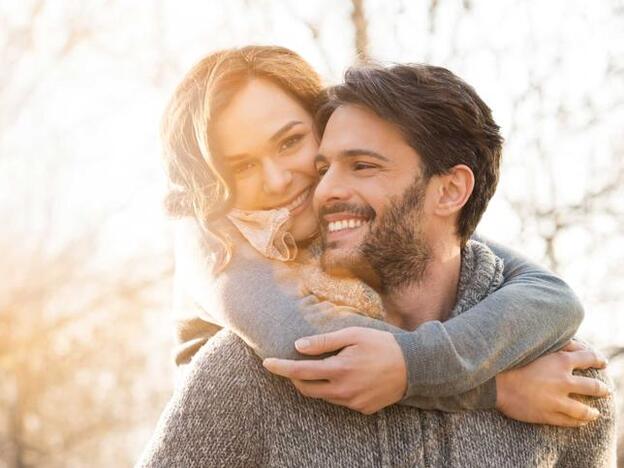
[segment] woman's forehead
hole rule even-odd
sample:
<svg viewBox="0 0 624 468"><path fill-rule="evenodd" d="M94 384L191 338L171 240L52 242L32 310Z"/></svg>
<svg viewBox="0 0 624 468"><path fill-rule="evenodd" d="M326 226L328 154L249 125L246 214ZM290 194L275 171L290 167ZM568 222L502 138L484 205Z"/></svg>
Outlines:
<svg viewBox="0 0 624 468"><path fill-rule="evenodd" d="M295 98L270 81L258 78L250 81L235 95L229 104L220 112L213 125L213 135L216 139L221 152L227 155L245 153L251 151L258 146L270 143L273 137L282 129L294 122L310 127L312 121L312 117Z"/></svg>

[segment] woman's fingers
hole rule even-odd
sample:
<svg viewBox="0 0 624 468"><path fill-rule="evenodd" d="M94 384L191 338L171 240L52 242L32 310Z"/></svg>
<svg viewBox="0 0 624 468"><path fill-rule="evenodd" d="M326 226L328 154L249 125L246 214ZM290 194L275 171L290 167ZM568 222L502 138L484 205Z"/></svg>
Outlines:
<svg viewBox="0 0 624 468"><path fill-rule="evenodd" d="M587 421L574 418L566 414L560 413L552 413L545 418L545 423L556 426L569 427L578 427L583 426L589 422Z"/></svg>
<svg viewBox="0 0 624 468"><path fill-rule="evenodd" d="M582 344L582 343L576 340L572 339L561 349L561 351L570 352L579 351L587 348Z"/></svg>
<svg viewBox="0 0 624 468"><path fill-rule="evenodd" d="M570 382L569 393L595 397L604 397L609 395L610 391L608 386L600 380L594 378L581 376L572 376Z"/></svg>
<svg viewBox="0 0 624 468"><path fill-rule="evenodd" d="M330 387L329 382L323 381L310 381L295 379L291 380L293 384L301 394L307 397L320 399L321 398L327 398L329 393L328 388L332 388Z"/></svg>
<svg viewBox="0 0 624 468"><path fill-rule="evenodd" d="M335 360L334 356L329 358L314 360L292 360L272 358L268 358L263 361L263 366L268 370L274 374L291 379L316 381L317 380L327 380L334 376L336 372Z"/></svg>
<svg viewBox="0 0 624 468"><path fill-rule="evenodd" d="M597 409L570 398L567 398L561 402L561 406L559 412L567 416L581 421L582 422L587 422L595 420L600 414Z"/></svg>
<svg viewBox="0 0 624 468"><path fill-rule="evenodd" d="M600 354L588 349L583 349L583 350L571 352L561 352L560 354L561 358L566 360L568 367L572 369L584 369L595 368L600 369L606 367L606 359Z"/></svg>

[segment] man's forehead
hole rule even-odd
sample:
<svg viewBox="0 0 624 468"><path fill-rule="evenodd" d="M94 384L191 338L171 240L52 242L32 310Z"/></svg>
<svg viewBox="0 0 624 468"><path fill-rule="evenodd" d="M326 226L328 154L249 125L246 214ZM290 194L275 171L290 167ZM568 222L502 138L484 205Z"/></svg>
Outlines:
<svg viewBox="0 0 624 468"><path fill-rule="evenodd" d="M373 130L375 135L384 130L375 124L374 115L373 113L361 107L352 105L342 105L335 110L330 117L326 125L321 142L321 150L328 153L336 151L342 151L354 146L358 146L372 139L366 136Z"/></svg>
<svg viewBox="0 0 624 468"><path fill-rule="evenodd" d="M382 119L370 110L362 106L350 104L346 104L337 108L328 119L318 152L328 158L355 148L366 148L382 154L386 153L394 147L408 145L400 131L391 123Z"/></svg>

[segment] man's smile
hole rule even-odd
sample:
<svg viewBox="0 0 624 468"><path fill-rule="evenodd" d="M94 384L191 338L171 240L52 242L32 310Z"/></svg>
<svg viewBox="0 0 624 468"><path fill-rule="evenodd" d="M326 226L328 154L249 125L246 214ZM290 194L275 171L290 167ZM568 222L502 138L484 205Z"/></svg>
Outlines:
<svg viewBox="0 0 624 468"><path fill-rule="evenodd" d="M330 214L326 214L322 218L324 229L325 240L328 245L336 241L345 239L355 234L366 232L363 228L367 227L374 218L374 211L362 210L368 214L372 211L373 216L360 214L359 209L357 214L352 212L334 212Z"/></svg>
<svg viewBox="0 0 624 468"><path fill-rule="evenodd" d="M357 218L344 219L346 220L329 222L327 228L328 232L332 233L348 229L358 228L364 224L364 220Z"/></svg>

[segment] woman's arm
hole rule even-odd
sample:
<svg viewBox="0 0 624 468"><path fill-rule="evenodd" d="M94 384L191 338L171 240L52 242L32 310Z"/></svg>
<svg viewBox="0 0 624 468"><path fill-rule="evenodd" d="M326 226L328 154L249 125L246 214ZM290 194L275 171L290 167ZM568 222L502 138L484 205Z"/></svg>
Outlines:
<svg viewBox="0 0 624 468"><path fill-rule="evenodd" d="M193 219L177 220L176 233L176 294L178 303L194 304L195 314L189 314L188 308L180 316L185 323L190 323L193 315L204 320L232 330L240 337L262 358L273 357L288 359L310 359L295 349L294 342L301 337L338 330L348 327L365 327L396 333L403 331L387 323L358 314L353 309L318 300L313 296L300 294L300 279L293 275L293 269L284 263L264 258L245 241L238 242L230 262L222 273L213 276L209 249Z"/></svg>
<svg viewBox="0 0 624 468"><path fill-rule="evenodd" d="M413 332L401 332L396 337L404 351L408 370L408 395L433 396L445 396L463 393L483 384L485 392L480 395L492 406L496 400L496 383L494 377L506 369L527 364L541 355L561 348L575 333L583 318L583 309L574 292L558 277L499 244L485 242L505 262L504 282L499 289L469 310L443 323L436 321L427 322Z"/></svg>
<svg viewBox="0 0 624 468"><path fill-rule="evenodd" d="M188 239L196 236L186 225L182 243L186 260L196 266L186 269L188 274L184 284L202 310L203 318L229 328L237 334L262 357L276 357L288 359L306 359L294 348L294 341L299 338L349 327L365 327L392 332L401 347L408 369L408 397L415 395L438 401L440 397L464 395L455 407L494 407L496 399L495 375L507 368L518 365L555 347L571 336L578 325L580 306L567 286L554 276L535 266L521 262L506 271L506 284L476 307L445 323L429 322L409 333L389 324L353 313L351 309L317 301L310 297L301 298L298 291L298 283L286 265L261 258L248 244L239 246L226 270L214 279L204 261L205 254ZM478 399L465 392L477 388ZM549 312L553 304L556 314Z"/></svg>

